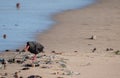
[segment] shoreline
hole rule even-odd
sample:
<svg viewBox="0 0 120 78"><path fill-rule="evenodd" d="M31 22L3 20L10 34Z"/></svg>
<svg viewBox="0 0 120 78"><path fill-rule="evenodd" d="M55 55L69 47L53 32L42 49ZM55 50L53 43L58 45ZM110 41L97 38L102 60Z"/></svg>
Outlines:
<svg viewBox="0 0 120 78"><path fill-rule="evenodd" d="M2 52L9 49L9 50L14 51L15 49L23 47L26 42L30 40L34 40L35 42L36 38L36 34L39 33L40 33L45 30L46 31L50 26L50 24L54 24L51 19L53 18L50 18L54 16L53 15L61 11L64 11L66 9L74 9L80 7L82 7L88 4L90 4L94 1L90 1L92 0L85 2L87 1L82 1L82 2L78 0L73 4L72 3L71 1L72 1L74 2L74 0L71 0L70 2L65 3L64 1L60 1L60 3L59 2L60 6L58 5L57 4L56 2L54 5L54 2L49 4L53 5L49 7L51 10L52 8L52 6L56 6L57 7L53 7L54 10L49 11L48 12L46 8L44 11L44 7L41 7L43 5L38 6L40 5L35 5L38 2L39 4L39 1L34 1L35 2L29 1L20 1L21 5L22 5L20 11L19 9L20 15L18 15L18 8L16 11L16 7L11 7L14 8L15 14L15 18L19 17L19 18L18 22L19 21L18 24L16 19L13 23L14 24L15 23L16 23L15 26L15 27L12 25L13 27L12 33L9 34L8 32L4 33L7 35L7 39L2 39L1 42L1 47L0 51L2 51ZM40 7L42 8L43 12L41 13L40 13L40 17L42 18L38 18L34 20L30 20L32 22L28 23L24 24L23 22L28 21L26 20L27 18L31 19L34 19L34 17L38 17L37 15L39 15L38 13L37 10L41 11L40 10L42 9L39 8L38 10L37 8ZM26 13L22 13L22 11L27 11L30 10L32 12L32 11L36 11L37 13L32 13L32 15L31 14L30 12L30 16L33 16L33 17L26 17L26 16L27 12ZM26 32L24 31L27 26L32 27L30 26L34 26L32 24L33 24L32 21L34 21L36 24L36 26L32 28L34 29L33 30L29 30ZM20 30L19 31L18 33L16 32L18 34L17 36L20 37L20 36L22 37L23 37L22 41L21 39L19 40L15 35L15 38L14 39L10 36L13 36L14 38L14 33L16 30ZM3 29L8 29L4 27L8 27L6 26L4 26L3 24L2 28L3 28L2 30L4 31L0 31L2 32L11 30L11 28L10 29L6 30ZM32 5L33 6L34 4L36 7L35 9L34 7L32 8L28 7ZM13 1L11 2L10 0L10 4L12 4L12 5L16 3ZM25 19L26 18L25 21L22 21L22 17L23 19L25 15ZM10 22L9 24L9 22L6 24L10 25L12 23ZM37 22L39 23L35 22L35 20L38 21L36 20L41 20ZM26 3L28 3L28 2L32 3L31 5ZM62 2L66 4L65 5L63 4L62 6ZM3 20L6 20L4 19L8 17L4 17ZM4 4L6 4L4 0L3 3ZM23 36L26 34L28 36ZM9 12L11 11L8 11L9 15L10 14ZM1 6L1 8L5 8L3 7ZM41 3L44 2L43 0ZM20 21L21 24L19 24ZM43 22L44 22L45 23L40 23ZM23 30L22 28L23 28L25 29ZM21 35L19 36L19 33ZM50 14L47 13L49 13L50 11ZM47 16L50 15L52 16ZM45 16L45 21L44 19ZM15 43L13 42L16 41ZM44 13L45 11L46 13ZM21 26L25 26L23 27ZM56 9L57 8L59 9ZM47 14L49 15L46 15ZM42 20L43 18L43 21ZM10 39L12 40L9 40Z"/></svg>

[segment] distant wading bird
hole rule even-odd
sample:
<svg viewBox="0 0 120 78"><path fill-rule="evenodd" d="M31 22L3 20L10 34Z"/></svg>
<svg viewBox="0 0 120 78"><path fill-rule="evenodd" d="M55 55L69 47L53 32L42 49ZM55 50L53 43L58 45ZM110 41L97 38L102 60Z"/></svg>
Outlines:
<svg viewBox="0 0 120 78"><path fill-rule="evenodd" d="M16 8L19 9L20 9L20 3L16 3Z"/></svg>
<svg viewBox="0 0 120 78"><path fill-rule="evenodd" d="M6 39L7 35L5 34L3 34L3 39Z"/></svg>

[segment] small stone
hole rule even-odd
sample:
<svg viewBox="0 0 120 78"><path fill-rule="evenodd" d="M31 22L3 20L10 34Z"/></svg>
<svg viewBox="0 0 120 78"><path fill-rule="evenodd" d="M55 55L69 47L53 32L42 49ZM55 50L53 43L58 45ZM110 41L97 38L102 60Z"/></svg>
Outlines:
<svg viewBox="0 0 120 78"><path fill-rule="evenodd" d="M5 52L9 52L11 50L7 49L6 48Z"/></svg>
<svg viewBox="0 0 120 78"><path fill-rule="evenodd" d="M52 51L52 53L57 53L54 51Z"/></svg>
<svg viewBox="0 0 120 78"><path fill-rule="evenodd" d="M91 51L94 52L96 51L96 48L95 48Z"/></svg>
<svg viewBox="0 0 120 78"><path fill-rule="evenodd" d="M77 52L79 51L75 51L73 52Z"/></svg>
<svg viewBox="0 0 120 78"><path fill-rule="evenodd" d="M42 78L42 76L36 75L32 75L27 78Z"/></svg>
<svg viewBox="0 0 120 78"><path fill-rule="evenodd" d="M16 52L19 52L21 50L17 49L16 48Z"/></svg>
<svg viewBox="0 0 120 78"><path fill-rule="evenodd" d="M20 78L18 76L18 72L15 72L14 77L16 78Z"/></svg>
<svg viewBox="0 0 120 78"><path fill-rule="evenodd" d="M25 68L21 69L23 70L29 70L29 68L27 67Z"/></svg>
<svg viewBox="0 0 120 78"><path fill-rule="evenodd" d="M21 75L19 78L23 78Z"/></svg>
<svg viewBox="0 0 120 78"><path fill-rule="evenodd" d="M89 39L96 40L96 35L94 35Z"/></svg>
<svg viewBox="0 0 120 78"><path fill-rule="evenodd" d="M9 73L5 73L5 76L9 75L7 74Z"/></svg>
<svg viewBox="0 0 120 78"><path fill-rule="evenodd" d="M63 77L56 77L59 78L65 78Z"/></svg>

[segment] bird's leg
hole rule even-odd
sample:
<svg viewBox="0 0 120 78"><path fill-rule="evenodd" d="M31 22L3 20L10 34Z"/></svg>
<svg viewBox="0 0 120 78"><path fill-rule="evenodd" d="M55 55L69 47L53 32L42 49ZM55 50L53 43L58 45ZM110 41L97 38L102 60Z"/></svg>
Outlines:
<svg viewBox="0 0 120 78"><path fill-rule="evenodd" d="M36 54L35 54L32 59L32 63L34 63L37 57L36 58Z"/></svg>

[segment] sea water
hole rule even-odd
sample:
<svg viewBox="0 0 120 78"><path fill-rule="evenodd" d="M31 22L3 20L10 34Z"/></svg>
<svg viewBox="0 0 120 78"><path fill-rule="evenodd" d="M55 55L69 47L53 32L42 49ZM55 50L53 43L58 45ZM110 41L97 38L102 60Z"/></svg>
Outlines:
<svg viewBox="0 0 120 78"><path fill-rule="evenodd" d="M55 23L52 19L51 16L55 14L66 10L70 10L84 7L88 5L93 3L95 1L93 0L0 0L0 51L4 51L4 50L8 49L12 50L24 45L27 41L31 41L36 39L35 38L36 33L38 33L43 32L43 31L48 29ZM16 3L20 3L20 9L16 8ZM3 37L4 34L6 34L6 39L4 38Z"/></svg>

